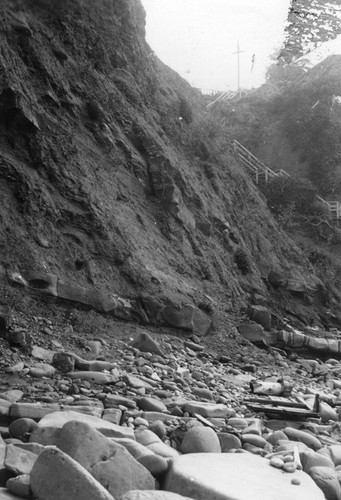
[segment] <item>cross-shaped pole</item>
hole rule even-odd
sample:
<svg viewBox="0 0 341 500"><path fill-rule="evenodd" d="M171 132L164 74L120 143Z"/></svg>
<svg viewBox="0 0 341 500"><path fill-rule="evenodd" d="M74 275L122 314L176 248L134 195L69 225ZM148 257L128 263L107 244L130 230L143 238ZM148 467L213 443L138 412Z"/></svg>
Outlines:
<svg viewBox="0 0 341 500"><path fill-rule="evenodd" d="M235 54L237 54L238 73L238 92L240 89L240 54L245 52L246 51L241 51L239 47L239 40L237 43L237 52L232 53Z"/></svg>

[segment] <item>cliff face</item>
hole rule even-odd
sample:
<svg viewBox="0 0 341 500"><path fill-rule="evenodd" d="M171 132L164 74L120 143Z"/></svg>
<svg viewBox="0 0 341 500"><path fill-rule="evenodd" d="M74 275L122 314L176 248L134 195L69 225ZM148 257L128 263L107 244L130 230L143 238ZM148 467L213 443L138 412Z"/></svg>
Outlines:
<svg viewBox="0 0 341 500"><path fill-rule="evenodd" d="M265 202L243 169L223 147L219 152L214 146L219 134L198 94L176 74L157 59L144 39L145 14L139 0L3 0L0 9L0 198L0 264L4 284L15 271L27 284L32 276L54 275L62 282L100 290L105 294L130 300L131 316L145 322L165 321L176 326L183 320L174 311L195 306L203 323L217 314L228 314L246 305L248 300L270 304L275 311L290 309L304 319L311 303L319 304L320 283L310 272L304 256L277 226L266 208ZM165 314L159 314L169 303L174 307Z"/></svg>

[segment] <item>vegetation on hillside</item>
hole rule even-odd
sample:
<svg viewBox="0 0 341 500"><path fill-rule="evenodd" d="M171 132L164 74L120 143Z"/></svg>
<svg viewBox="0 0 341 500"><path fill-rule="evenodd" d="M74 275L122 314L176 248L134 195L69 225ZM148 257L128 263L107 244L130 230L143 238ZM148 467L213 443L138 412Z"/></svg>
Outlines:
<svg viewBox="0 0 341 500"><path fill-rule="evenodd" d="M341 12L340 2L337 0L292 0L288 15L286 30L285 31L286 35L284 44L278 58L280 62L287 64L309 52L314 49L323 42L336 38L341 32L340 16Z"/></svg>
<svg viewBox="0 0 341 500"><path fill-rule="evenodd" d="M326 86L316 86L307 82L286 89L270 103L268 108L273 120L280 117L281 128L292 149L298 152L300 162L306 165L309 178L320 193L327 196L335 196L341 193L341 105L336 102L333 93L333 89Z"/></svg>

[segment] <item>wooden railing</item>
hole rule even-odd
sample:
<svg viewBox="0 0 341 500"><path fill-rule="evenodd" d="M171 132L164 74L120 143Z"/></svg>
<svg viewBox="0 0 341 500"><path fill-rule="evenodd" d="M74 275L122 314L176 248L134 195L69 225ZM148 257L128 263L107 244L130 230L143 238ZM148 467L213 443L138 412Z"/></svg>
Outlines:
<svg viewBox="0 0 341 500"><path fill-rule="evenodd" d="M329 201L331 202L327 202L329 206L329 210L333 218L338 220L341 219L341 203L337 201Z"/></svg>
<svg viewBox="0 0 341 500"><path fill-rule="evenodd" d="M249 171L256 184L261 184L266 183L271 179L277 177L291 177L289 173L282 169L276 170L276 171L269 168L246 148L235 139L233 142L233 148L235 153L238 158ZM320 203L328 209L333 219L339 221L341 218L341 203L337 201L327 201L318 195L317 198Z"/></svg>
<svg viewBox="0 0 341 500"><path fill-rule="evenodd" d="M267 183L270 179L275 177L279 177L281 175L268 167L241 144L235 139L233 144L235 153L246 167L252 172L256 184L263 182Z"/></svg>
<svg viewBox="0 0 341 500"><path fill-rule="evenodd" d="M223 92L213 101L209 103L208 103L206 107L209 108L216 104L216 103L225 101L229 100L238 99L248 94L249 90L239 90L235 91L229 90L230 91Z"/></svg>

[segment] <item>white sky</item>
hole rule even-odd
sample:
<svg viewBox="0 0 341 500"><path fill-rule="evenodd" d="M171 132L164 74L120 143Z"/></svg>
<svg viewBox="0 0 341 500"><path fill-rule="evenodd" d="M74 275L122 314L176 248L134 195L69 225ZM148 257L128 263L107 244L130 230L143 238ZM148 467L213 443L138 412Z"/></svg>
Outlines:
<svg viewBox="0 0 341 500"><path fill-rule="evenodd" d="M281 47L283 40L285 23L291 0L142 0L147 14L147 41L158 57L190 82L193 86L205 89L225 90L229 88L236 89L238 80L237 73L237 56L232 54L237 50L237 41L244 52L240 56L240 87L245 88L257 87L263 83L266 69L271 62L268 57ZM255 54L255 61L253 71L251 71L253 54Z"/></svg>

